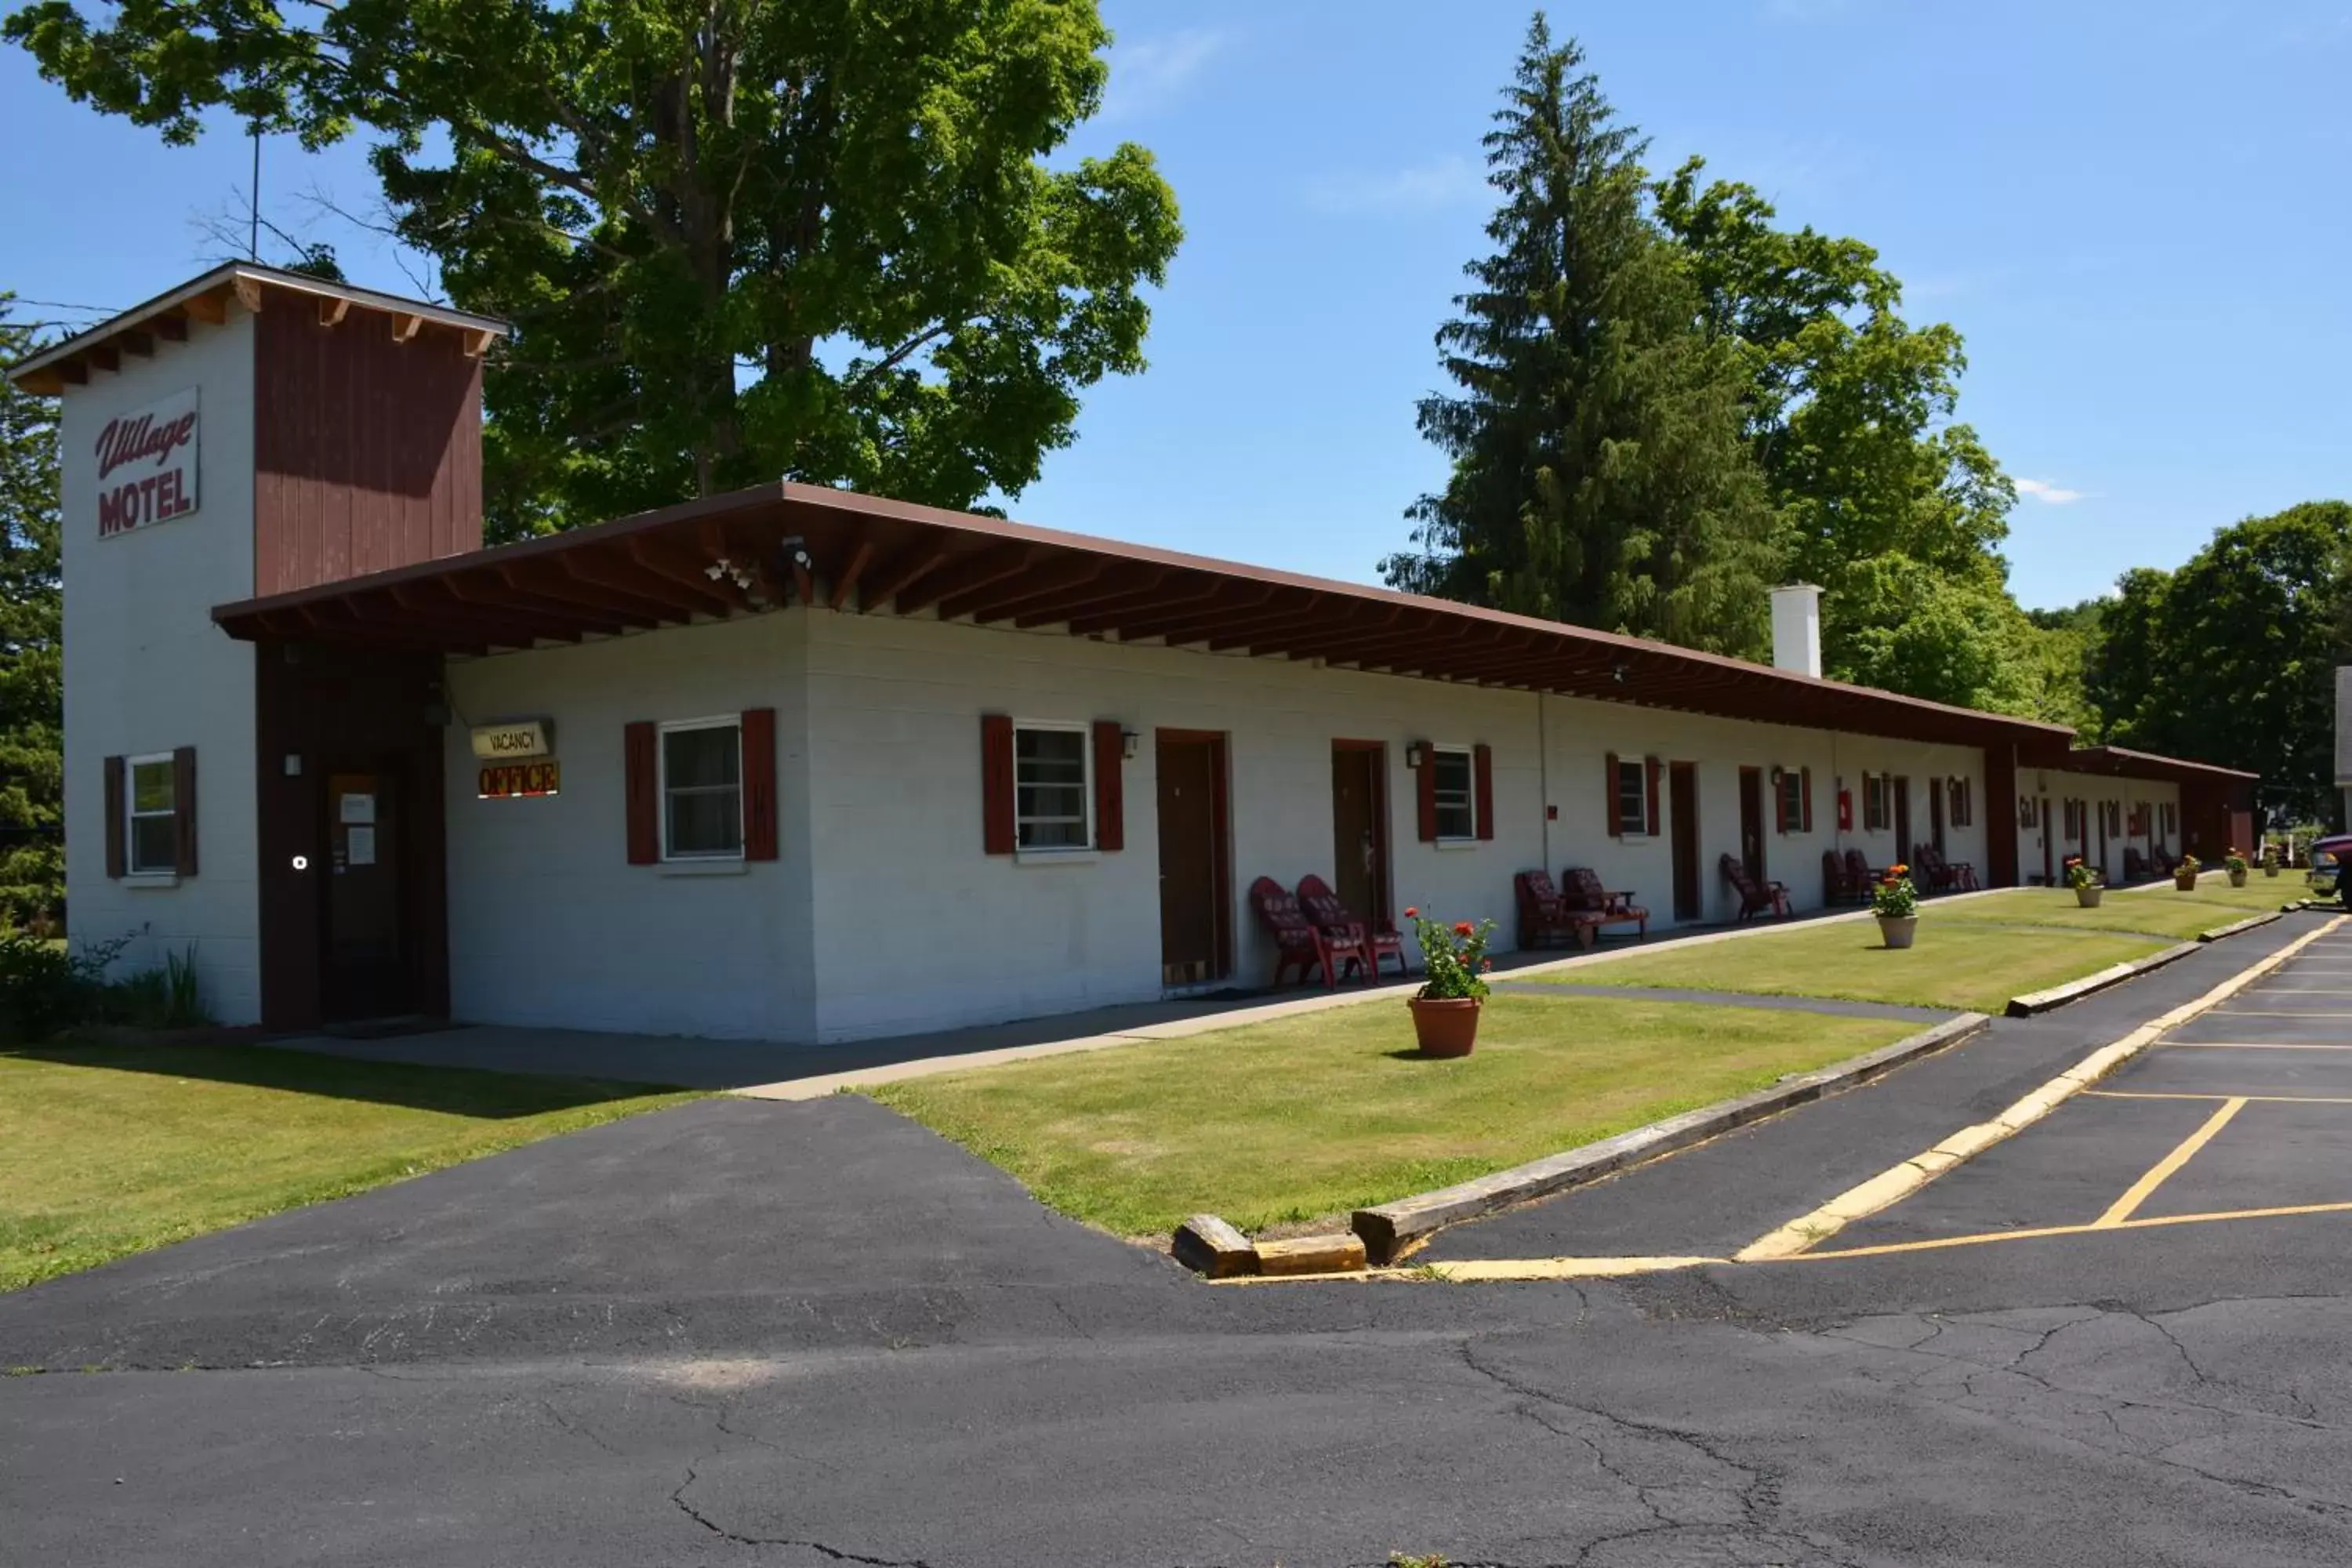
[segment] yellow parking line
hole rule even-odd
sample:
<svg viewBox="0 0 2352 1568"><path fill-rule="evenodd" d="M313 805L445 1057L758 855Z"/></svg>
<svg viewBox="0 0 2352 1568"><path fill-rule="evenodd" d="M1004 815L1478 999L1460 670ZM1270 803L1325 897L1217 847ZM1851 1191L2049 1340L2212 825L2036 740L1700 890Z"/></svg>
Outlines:
<svg viewBox="0 0 2352 1568"><path fill-rule="evenodd" d="M2109 1229L2123 1223L2168 1179L2226 1126L2247 1103L2245 1097L2233 1097L2225 1101L2204 1123L2139 1179L2093 1224L2093 1228Z"/></svg>
<svg viewBox="0 0 2352 1568"><path fill-rule="evenodd" d="M2295 1018L2299 1017L2318 1018L2352 1018L2352 1010L2323 1010L2319 1009L2284 1011L2230 1008L2216 1009L2217 1016L2237 1017L2242 1016Z"/></svg>
<svg viewBox="0 0 2352 1568"><path fill-rule="evenodd" d="M2307 1051L2333 1052L2352 1051L2352 1045L2324 1043L2164 1040L2158 1043L2159 1048L2169 1050L2200 1049Z"/></svg>
<svg viewBox="0 0 2352 1568"><path fill-rule="evenodd" d="M2318 1103L2352 1104L2352 1097L2337 1097L2328 1096L2201 1093L2153 1091L2085 1090L2085 1097L2119 1100L2219 1101L2234 1099L2257 1103Z"/></svg>
<svg viewBox="0 0 2352 1568"><path fill-rule="evenodd" d="M1948 1170L2037 1121L2189 1021L2211 1011L2281 967L2317 942L2345 927L2350 916L2339 915L2225 979L2201 995L2153 1019L2092 1054L2016 1101L1990 1121L1960 1130L1937 1145L1872 1177L1749 1243L1734 1256L1738 1262L1771 1261L1806 1254L1854 1221L1897 1205Z"/></svg>
<svg viewBox="0 0 2352 1568"><path fill-rule="evenodd" d="M2100 1226L2095 1223L1978 1234L1964 1237L1887 1244L1831 1251L1814 1251L1767 1261L1806 1263L1884 1256L2018 1240L2065 1237L2223 1221L2326 1215L2352 1212L2352 1201L2324 1204L2128 1219L2111 1226Z"/></svg>

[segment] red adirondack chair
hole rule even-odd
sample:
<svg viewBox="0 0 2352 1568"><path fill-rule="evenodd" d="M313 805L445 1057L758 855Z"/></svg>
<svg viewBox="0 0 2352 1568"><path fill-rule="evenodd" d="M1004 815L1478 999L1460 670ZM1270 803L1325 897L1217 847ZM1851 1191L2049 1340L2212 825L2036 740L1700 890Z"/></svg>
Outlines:
<svg viewBox="0 0 2352 1568"><path fill-rule="evenodd" d="M1758 914L1769 912L1777 916L1787 916L1791 912L1785 886L1778 881L1767 881L1759 885L1748 873L1744 866L1736 857L1727 853L1719 857L1720 872L1739 895L1742 903L1737 919L1744 921Z"/></svg>
<svg viewBox="0 0 2352 1568"><path fill-rule="evenodd" d="M1847 876L1856 890L1859 901L1870 902L1874 887L1882 879L1882 873L1870 866L1859 848L1849 847L1844 852L1844 863Z"/></svg>
<svg viewBox="0 0 2352 1568"><path fill-rule="evenodd" d="M1645 938L1648 910L1633 903L1633 890L1605 889L1596 873L1589 868L1571 867L1563 868L1564 901L1569 910L1596 917L1596 927L1636 923L1641 936Z"/></svg>
<svg viewBox="0 0 2352 1568"><path fill-rule="evenodd" d="M1538 869L1516 874L1514 885L1518 923L1517 945L1524 949L1557 945L1563 938L1578 946L1591 948L1597 935L1599 922L1591 916L1570 910L1546 870Z"/></svg>
<svg viewBox="0 0 2352 1568"><path fill-rule="evenodd" d="M1868 897L1867 884L1858 878L1844 858L1836 850L1825 849L1822 853L1825 901L1832 906L1862 901Z"/></svg>
<svg viewBox="0 0 2352 1568"><path fill-rule="evenodd" d="M1286 970L1296 965L1300 984L1304 984L1311 968L1321 967L1327 989L1335 989L1343 965L1352 963L1369 975L1370 948L1360 932L1349 931L1336 936L1319 930L1305 915L1297 899L1271 878L1260 877L1251 886L1249 895L1253 908L1276 942L1278 955L1273 983L1278 987Z"/></svg>
<svg viewBox="0 0 2352 1568"><path fill-rule="evenodd" d="M1365 945L1370 956L1370 978L1378 978L1382 957L1395 956L1401 975L1409 974L1401 934L1392 925L1359 920L1318 876L1311 873L1299 881L1296 895L1310 923L1325 932L1352 931Z"/></svg>

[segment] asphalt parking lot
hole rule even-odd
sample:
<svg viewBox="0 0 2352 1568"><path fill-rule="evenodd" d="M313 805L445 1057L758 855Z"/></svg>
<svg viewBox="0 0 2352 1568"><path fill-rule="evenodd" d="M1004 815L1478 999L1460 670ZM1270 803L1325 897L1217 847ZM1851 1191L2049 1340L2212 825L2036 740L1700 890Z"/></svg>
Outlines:
<svg viewBox="0 0 2352 1568"><path fill-rule="evenodd" d="M2298 1224L2311 1247L2342 1250L2352 1204L2352 925L2331 931L2237 994L2168 1032L2118 1071L2022 1132L1940 1177L1912 1198L1849 1226L1811 1258L1966 1247L2116 1229L2137 1232L2149 1247L2165 1247L2177 1226L2252 1221Z"/></svg>

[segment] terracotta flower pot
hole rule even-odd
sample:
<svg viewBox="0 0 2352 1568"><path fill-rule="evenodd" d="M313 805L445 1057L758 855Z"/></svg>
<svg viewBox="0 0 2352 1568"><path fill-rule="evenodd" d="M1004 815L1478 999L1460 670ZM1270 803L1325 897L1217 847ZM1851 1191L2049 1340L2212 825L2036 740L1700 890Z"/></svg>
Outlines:
<svg viewBox="0 0 2352 1568"><path fill-rule="evenodd" d="M1408 999L1419 1047L1425 1056L1456 1058L1472 1054L1483 1004L1478 998L1412 998Z"/></svg>
<svg viewBox="0 0 2352 1568"><path fill-rule="evenodd" d="M1876 917L1885 947L1891 950L1910 949L1914 944L1918 921L1918 916L1898 917L1881 915Z"/></svg>
<svg viewBox="0 0 2352 1568"><path fill-rule="evenodd" d="M2079 907L2092 909L2100 907L2105 889L2102 885L2079 886L2074 889Z"/></svg>
<svg viewBox="0 0 2352 1568"><path fill-rule="evenodd" d="M2197 872L2182 872L2176 875L2174 879L2177 889L2183 891L2194 891L2197 885Z"/></svg>
<svg viewBox="0 0 2352 1568"><path fill-rule="evenodd" d="M2247 884L2249 872L2245 869L2233 869L2229 872L2230 884L2234 888L2242 888Z"/></svg>
<svg viewBox="0 0 2352 1568"><path fill-rule="evenodd" d="M2277 878L2280 874L2280 867L2276 862L2271 861L2264 864L2263 871L2266 878Z"/></svg>

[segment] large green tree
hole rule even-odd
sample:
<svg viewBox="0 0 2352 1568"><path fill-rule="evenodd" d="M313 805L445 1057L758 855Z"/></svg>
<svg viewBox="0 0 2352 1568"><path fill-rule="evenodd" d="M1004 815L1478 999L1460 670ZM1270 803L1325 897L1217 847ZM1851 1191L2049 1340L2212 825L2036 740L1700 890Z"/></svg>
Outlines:
<svg viewBox="0 0 2352 1568"><path fill-rule="evenodd" d="M19 921L39 911L58 912L62 903L62 661L60 641L59 503L56 409L52 399L32 396L0 379L0 915ZM40 347L36 330L15 321L12 295L0 294L0 365L14 363Z"/></svg>
<svg viewBox="0 0 2352 1568"><path fill-rule="evenodd" d="M1105 158L1048 161L1100 101L1108 37L1093 0L373 0L283 7L241 0L126 0L93 20L69 0L41 0L9 16L5 30L74 97L187 142L215 110L317 148L356 134L369 138L394 233L435 259L455 304L518 321L521 336L487 374L488 483L497 535L562 526L782 475L956 507L1021 491L1071 434L1081 392L1107 374L1138 371L1149 317L1143 286L1160 281L1181 236L1173 198L1147 150L1125 143Z"/></svg>
<svg viewBox="0 0 2352 1568"><path fill-rule="evenodd" d="M2205 549L2171 574L2142 570L2126 574L2102 616L2103 634L2090 669L2090 691L2104 711L2110 741L2260 772L2264 800L2301 819L2333 819L2340 803L2333 780L2334 668L2352 659L2344 634L2352 610L2352 503L2310 502L2221 529Z"/></svg>
<svg viewBox="0 0 2352 1568"><path fill-rule="evenodd" d="M1641 140L1614 116L1573 41L1556 43L1539 13L1486 142L1490 181L1503 199L1487 229L1496 249L1466 268L1473 284L1437 336L1443 366L1457 390L1423 400L1418 425L1454 461L1447 485L1412 508L1416 549L1384 564L1396 586L1731 653L1759 650L1773 552L1773 513L1741 432L1748 374L1730 343L1700 328L1701 291L1651 216Z"/></svg>
<svg viewBox="0 0 2352 1568"><path fill-rule="evenodd" d="M1965 354L1959 333L1947 323L1915 326L1901 316L1901 284L1863 241L1780 226L1774 207L1747 184L1705 180L1705 161L1692 157L1655 188L1657 220L1681 248L1702 294L1707 329L1741 358L1749 377L1745 429L1781 518L1780 574L1822 585L1824 670L1834 677L1947 701L2068 721L2081 710L2072 642L2044 636L2014 605L2000 553L2015 489L1971 427L1956 419Z"/></svg>

